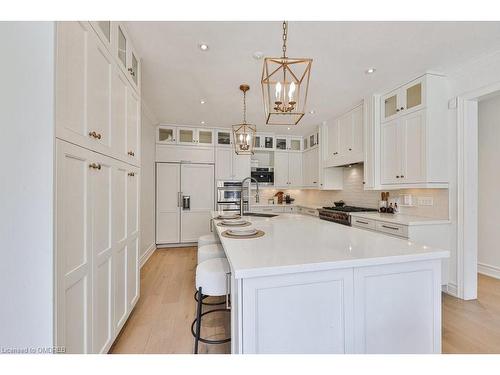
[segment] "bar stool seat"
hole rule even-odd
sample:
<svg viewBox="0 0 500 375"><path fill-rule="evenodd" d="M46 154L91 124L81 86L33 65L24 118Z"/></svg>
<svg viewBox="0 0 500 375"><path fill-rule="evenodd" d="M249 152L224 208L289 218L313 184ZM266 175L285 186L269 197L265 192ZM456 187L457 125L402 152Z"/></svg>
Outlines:
<svg viewBox="0 0 500 375"><path fill-rule="evenodd" d="M202 298L198 298L196 319L192 322L191 331L195 339L195 346L194 353L198 354L198 345L199 341L209 344L222 344L230 341L230 337L218 340L210 340L200 337L202 317L210 313L220 311L229 312L230 310L226 308L221 308L207 311L202 313L202 299L208 296L223 296L228 295L227 284L227 276L230 272L229 264L226 258L212 258L199 263L196 269L196 279L195 281L197 292Z"/></svg>
<svg viewBox="0 0 500 375"><path fill-rule="evenodd" d="M213 244L220 243L220 240L217 234L213 233L209 233L201 236L198 238L198 246L199 248L203 246Z"/></svg>
<svg viewBox="0 0 500 375"><path fill-rule="evenodd" d="M197 259L197 264L203 263L205 261L210 259L219 258L226 258L226 256L223 248L221 244L219 243L215 243L213 244L205 245L198 248Z"/></svg>

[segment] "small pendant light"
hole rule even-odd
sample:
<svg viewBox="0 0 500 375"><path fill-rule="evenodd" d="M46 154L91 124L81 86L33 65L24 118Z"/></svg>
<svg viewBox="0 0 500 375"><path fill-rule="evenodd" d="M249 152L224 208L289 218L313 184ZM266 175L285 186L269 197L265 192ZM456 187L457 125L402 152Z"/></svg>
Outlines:
<svg viewBox="0 0 500 375"><path fill-rule="evenodd" d="M239 88L243 93L243 122L232 126L234 145L236 154L241 155L252 155L254 154L256 127L255 125L247 124L246 119L246 92L251 88L246 84L242 84Z"/></svg>

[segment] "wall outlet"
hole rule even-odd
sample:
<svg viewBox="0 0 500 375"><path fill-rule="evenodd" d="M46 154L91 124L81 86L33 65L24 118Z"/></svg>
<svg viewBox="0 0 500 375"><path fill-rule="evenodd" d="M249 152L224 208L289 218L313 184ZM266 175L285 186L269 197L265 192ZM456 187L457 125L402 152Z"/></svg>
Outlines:
<svg viewBox="0 0 500 375"><path fill-rule="evenodd" d="M418 205L421 206L433 206L433 197L418 197Z"/></svg>

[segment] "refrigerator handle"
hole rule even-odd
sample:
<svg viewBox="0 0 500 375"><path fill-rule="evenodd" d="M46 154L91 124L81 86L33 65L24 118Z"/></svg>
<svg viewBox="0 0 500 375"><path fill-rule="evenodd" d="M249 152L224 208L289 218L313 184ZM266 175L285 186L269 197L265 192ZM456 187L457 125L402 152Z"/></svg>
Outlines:
<svg viewBox="0 0 500 375"><path fill-rule="evenodd" d="M184 210L190 210L190 198L192 198L188 195L183 195L182 198L182 206Z"/></svg>
<svg viewBox="0 0 500 375"><path fill-rule="evenodd" d="M182 191L178 192L178 206L176 207L181 207L182 205L182 192L180 192Z"/></svg>

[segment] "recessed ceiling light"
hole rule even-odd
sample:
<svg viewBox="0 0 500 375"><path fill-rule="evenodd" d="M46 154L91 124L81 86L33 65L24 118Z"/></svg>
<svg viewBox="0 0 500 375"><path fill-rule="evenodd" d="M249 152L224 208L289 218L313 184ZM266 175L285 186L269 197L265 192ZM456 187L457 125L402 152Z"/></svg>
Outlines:
<svg viewBox="0 0 500 375"><path fill-rule="evenodd" d="M290 130L290 127L286 128L289 130Z"/></svg>
<svg viewBox="0 0 500 375"><path fill-rule="evenodd" d="M206 102L206 100L202 99L200 101L201 104L205 104Z"/></svg>
<svg viewBox="0 0 500 375"><path fill-rule="evenodd" d="M314 114L315 112L315 110L310 110L309 112L310 114Z"/></svg>
<svg viewBox="0 0 500 375"><path fill-rule="evenodd" d="M264 55L263 52L259 51L255 51L257 52L254 52L252 56L253 56L254 59L258 60L262 59L263 55Z"/></svg>
<svg viewBox="0 0 500 375"><path fill-rule="evenodd" d="M372 74L376 72L376 68L372 67L370 68L368 68L365 72L365 74Z"/></svg>
<svg viewBox="0 0 500 375"><path fill-rule="evenodd" d="M201 124L204 125L205 123L205 121L201 121Z"/></svg>
<svg viewBox="0 0 500 375"><path fill-rule="evenodd" d="M199 46L200 50L205 51L206 51L210 48L209 47L208 45L204 43L200 43Z"/></svg>

